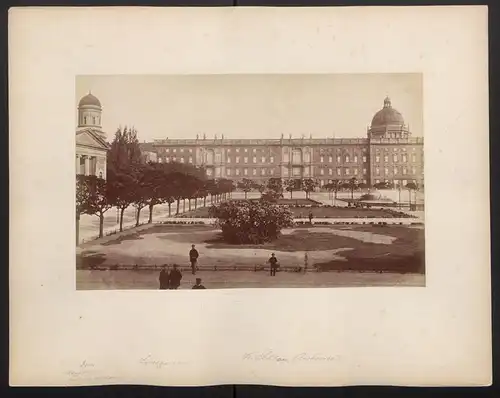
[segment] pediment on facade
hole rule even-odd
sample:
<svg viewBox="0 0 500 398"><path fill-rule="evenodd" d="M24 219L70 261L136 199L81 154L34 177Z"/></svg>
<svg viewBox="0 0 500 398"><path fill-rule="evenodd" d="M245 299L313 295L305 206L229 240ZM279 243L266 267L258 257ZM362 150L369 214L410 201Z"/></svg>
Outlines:
<svg viewBox="0 0 500 398"><path fill-rule="evenodd" d="M82 146L89 147L106 151L109 147L107 143L100 137L98 133L88 129L85 130L77 131L76 136L76 146Z"/></svg>

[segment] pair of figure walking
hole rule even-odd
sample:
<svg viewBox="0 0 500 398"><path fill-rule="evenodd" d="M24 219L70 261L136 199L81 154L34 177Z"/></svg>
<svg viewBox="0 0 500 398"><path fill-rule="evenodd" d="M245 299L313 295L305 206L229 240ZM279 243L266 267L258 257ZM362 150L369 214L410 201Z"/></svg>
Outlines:
<svg viewBox="0 0 500 398"><path fill-rule="evenodd" d="M174 263L172 271L168 272L165 266L161 270L159 278L160 286L160 290L167 290L165 289L176 290L180 286L180 282L182 278L182 274L178 268L178 266Z"/></svg>

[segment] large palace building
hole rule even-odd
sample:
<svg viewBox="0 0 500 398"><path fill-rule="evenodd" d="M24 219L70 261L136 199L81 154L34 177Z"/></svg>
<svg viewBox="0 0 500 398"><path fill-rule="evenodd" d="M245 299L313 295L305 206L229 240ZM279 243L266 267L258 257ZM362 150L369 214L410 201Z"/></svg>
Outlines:
<svg viewBox="0 0 500 398"><path fill-rule="evenodd" d="M399 183L415 182L422 186L424 175L423 137L413 137L401 114L392 107L390 99L386 98L382 109L375 114L368 129L366 138L295 138L282 136L278 139L225 139L224 136L211 139L205 136L194 139L172 139L156 140L148 145L151 151L155 153L158 162L174 162L187 163L205 167L208 177L238 180L245 178L258 181L276 177L284 179L299 178L313 178L321 187L332 180L347 180L354 177L359 181L372 185L384 181Z"/></svg>

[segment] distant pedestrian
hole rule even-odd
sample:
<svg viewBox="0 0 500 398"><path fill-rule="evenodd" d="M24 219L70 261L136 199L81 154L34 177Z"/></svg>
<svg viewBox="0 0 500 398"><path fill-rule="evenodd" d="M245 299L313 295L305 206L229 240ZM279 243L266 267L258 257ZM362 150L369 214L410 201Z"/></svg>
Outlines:
<svg viewBox="0 0 500 398"><path fill-rule="evenodd" d="M169 288L169 275L165 266L163 266L159 276L160 290L165 290Z"/></svg>
<svg viewBox="0 0 500 398"><path fill-rule="evenodd" d="M196 278L196 282L194 286L193 285L192 289L206 289L201 283L201 278Z"/></svg>
<svg viewBox="0 0 500 398"><path fill-rule="evenodd" d="M309 220L309 221L312 225L313 214L312 211L310 211L308 216Z"/></svg>
<svg viewBox="0 0 500 398"><path fill-rule="evenodd" d="M169 289L174 290L178 289L179 285L180 287L180 282L182 278L182 274L178 268L177 264L173 264L173 268L170 272L169 277Z"/></svg>
<svg viewBox="0 0 500 398"><path fill-rule="evenodd" d="M279 267L277 258L276 258L274 253L272 253L271 256L268 261L270 265L270 276L275 276L277 268Z"/></svg>
<svg viewBox="0 0 500 398"><path fill-rule="evenodd" d="M191 249L189 253L190 262L191 264L192 274L194 275L196 272L197 266L197 262L199 255L198 251L195 249L195 245L193 244Z"/></svg>

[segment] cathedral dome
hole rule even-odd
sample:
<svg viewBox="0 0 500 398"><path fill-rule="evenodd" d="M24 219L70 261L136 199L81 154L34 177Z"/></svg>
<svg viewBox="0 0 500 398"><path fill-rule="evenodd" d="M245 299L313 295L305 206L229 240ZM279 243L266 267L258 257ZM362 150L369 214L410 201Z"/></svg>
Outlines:
<svg viewBox="0 0 500 398"><path fill-rule="evenodd" d="M101 104L98 98L93 95L89 92L90 93L83 97L82 97L79 103L79 107L86 106L92 106L101 108Z"/></svg>
<svg viewBox="0 0 500 398"><path fill-rule="evenodd" d="M390 99L387 96L384 101L384 107L375 114L372 120L371 127L387 126L396 125L404 125L404 121L403 117L400 112L393 108L392 107Z"/></svg>

